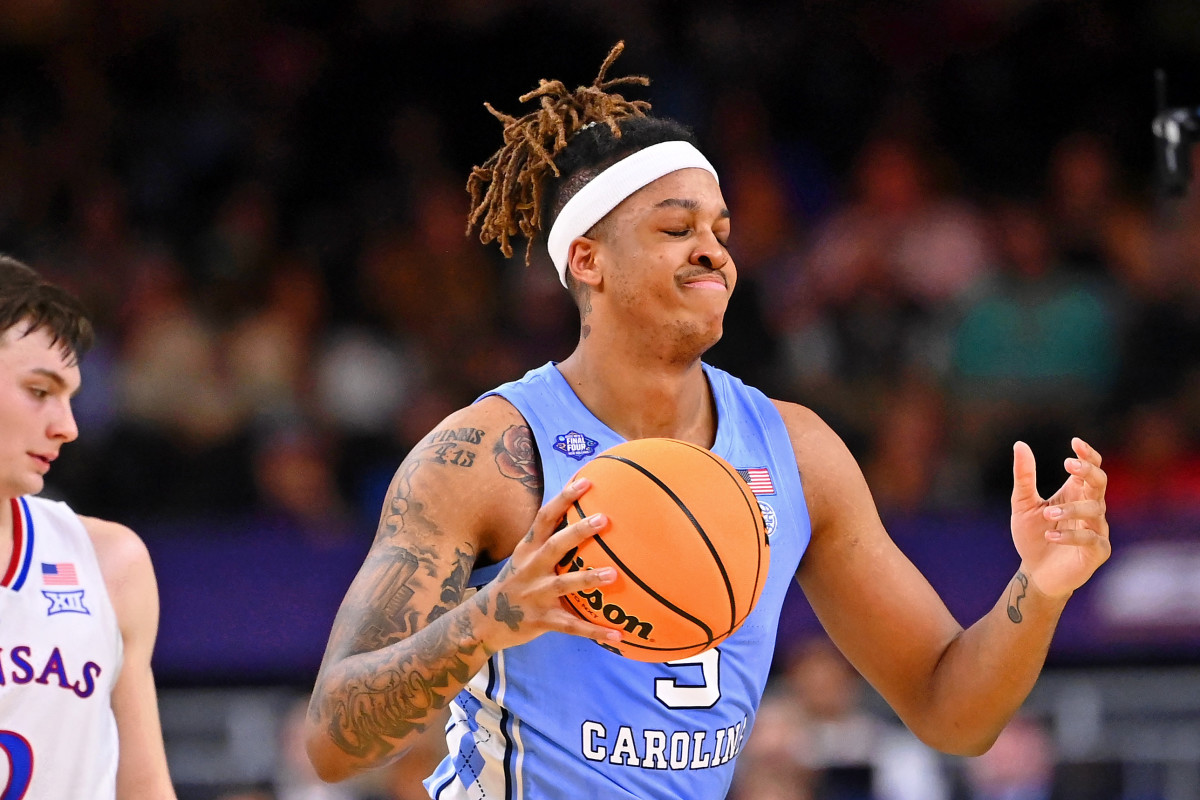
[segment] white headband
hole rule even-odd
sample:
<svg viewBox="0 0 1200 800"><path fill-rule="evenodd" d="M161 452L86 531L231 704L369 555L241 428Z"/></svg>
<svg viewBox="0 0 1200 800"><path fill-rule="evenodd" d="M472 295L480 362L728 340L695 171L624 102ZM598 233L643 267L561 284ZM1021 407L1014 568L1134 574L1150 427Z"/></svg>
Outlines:
<svg viewBox="0 0 1200 800"><path fill-rule="evenodd" d="M675 140L652 145L636 152L607 168L589 182L565 204L552 225L547 241L547 247L561 282L565 288L570 244L577 237L583 235L627 197L657 179L677 170L688 168L702 168L717 178L715 169L699 150L688 142Z"/></svg>

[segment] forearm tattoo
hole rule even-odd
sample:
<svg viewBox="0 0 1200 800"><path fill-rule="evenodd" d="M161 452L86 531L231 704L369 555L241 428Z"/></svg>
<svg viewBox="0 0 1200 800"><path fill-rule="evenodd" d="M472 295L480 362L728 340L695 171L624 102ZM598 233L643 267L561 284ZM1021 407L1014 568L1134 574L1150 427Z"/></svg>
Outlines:
<svg viewBox="0 0 1200 800"><path fill-rule="evenodd" d="M1007 607L1008 618L1017 625L1023 621L1023 615L1020 608L1021 602L1026 596L1028 585L1028 579L1022 571L1018 571L1010 584Z"/></svg>
<svg viewBox="0 0 1200 800"><path fill-rule="evenodd" d="M310 714L346 754L374 761L386 760L406 735L423 730L432 715L446 706L478 666L481 645L474 635L469 614L462 614L442 625L431 625L463 602L477 553L465 543L454 544L452 555L444 555L443 544L452 540L427 512L425 503L414 489L413 480L423 463L471 467L484 432L473 427L435 432L422 443L397 473L373 546L334 623L327 656L319 677ZM487 598L478 594L471 600L486 614ZM407 646L387 649L403 639Z"/></svg>
<svg viewBox="0 0 1200 800"><path fill-rule="evenodd" d="M351 668L341 668L340 691L325 695L317 716L326 720L329 735L341 750L355 757L374 760L386 760L396 749L395 740L424 730L431 715L445 707L471 677L472 669L467 660L482 647L474 636L469 616L461 616L450 625L429 627L411 638L412 648L399 652L383 650L372 653L354 662ZM486 608L486 598L480 598L481 605Z"/></svg>

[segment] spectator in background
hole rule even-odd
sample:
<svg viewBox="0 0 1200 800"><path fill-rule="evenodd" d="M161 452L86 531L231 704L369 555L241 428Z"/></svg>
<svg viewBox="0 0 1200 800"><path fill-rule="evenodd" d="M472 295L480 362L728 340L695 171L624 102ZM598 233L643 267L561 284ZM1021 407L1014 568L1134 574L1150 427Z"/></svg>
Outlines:
<svg viewBox="0 0 1200 800"><path fill-rule="evenodd" d="M1138 405L1121 419L1116 445L1106 467L1116 491L1105 497L1108 507L1115 513L1136 513L1153 512L1161 514L1195 513L1200 492L1200 443L1196 437L1197 431L1187 426L1187 416L1178 403L1162 402Z"/></svg>
<svg viewBox="0 0 1200 800"><path fill-rule="evenodd" d="M903 374L939 368L946 357L940 317L993 263L980 219L971 206L940 188L932 160L914 140L882 133L868 140L857 157L851 197L816 229L811 246L792 278L789 306L781 322L793 390L828 413L838 409L846 436L869 437L874 405Z"/></svg>
<svg viewBox="0 0 1200 800"><path fill-rule="evenodd" d="M258 513L255 517L255 525L262 531L280 527L314 545L334 545L355 539L359 531L356 519L345 502L337 480L330 436L298 422L291 422L260 431L255 438L253 465Z"/></svg>
<svg viewBox="0 0 1200 800"><path fill-rule="evenodd" d="M1064 269L1053 246L1045 218L1036 206L1027 202L1004 202L992 210L991 221L998 260L996 273L977 287L953 333L951 361L948 380L965 448L985 467L984 480L988 489L1000 492L1008 483L1008 466L985 456L995 441L1023 439L1035 447L1060 440L1066 427L1083 423L1086 430L1093 428L1118 366L1118 313L1109 294L1093 279Z"/></svg>
<svg viewBox="0 0 1200 800"><path fill-rule="evenodd" d="M881 514L886 517L969 507L978 502L981 490L979 471L973 461L964 454L953 434L954 427L945 395L940 386L925 377L913 375L900 379L888 392L888 402L877 405L872 416L872 434L863 463L864 473Z"/></svg>
<svg viewBox="0 0 1200 800"><path fill-rule="evenodd" d="M1054 744L1043 725L1032 717L1018 715L1009 724L986 754L965 760L964 774L965 786L960 800L1057 800L1060 796L1055 790L1054 767L1056 759Z"/></svg>
<svg viewBox="0 0 1200 800"><path fill-rule="evenodd" d="M778 692L771 688L765 696L752 730L740 755L728 800L816 800L814 792L816 776L802 759L809 747L806 727L803 720L797 718L795 706L786 691Z"/></svg>
<svg viewBox="0 0 1200 800"><path fill-rule="evenodd" d="M137 497L143 514L195 514L220 509L227 514L247 511L252 497L246 431L247 411L229 380L218 330L197 310L189 280L178 261L164 254L139 263L125 308L127 322L120 350L121 365L117 375L123 425L111 436L106 451L111 463L122 465L108 478L131 506Z"/></svg>
<svg viewBox="0 0 1200 800"><path fill-rule="evenodd" d="M1137 792L1126 794L1119 766L1110 762L1067 764L1060 761L1058 751L1050 730L1041 719L1019 711L988 752L978 757L959 760L961 779L955 790L954 800L1129 800L1134 797L1144 800L1162 800L1156 793Z"/></svg>
<svg viewBox="0 0 1200 800"><path fill-rule="evenodd" d="M1127 204L1119 192L1118 169L1110 143L1098 134L1077 130L1056 142L1046 170L1047 218L1052 244L1063 264L1093 275L1104 275L1109 272L1111 257L1110 228L1120 214L1127 213Z"/></svg>
<svg viewBox="0 0 1200 800"><path fill-rule="evenodd" d="M239 407L244 407L251 420L263 423L300 416L310 417L316 414L313 391L312 357L327 323L328 291L314 256L296 252L282 254L260 273L261 296L240 319L231 324L225 336L224 360Z"/></svg>
<svg viewBox="0 0 1200 800"><path fill-rule="evenodd" d="M945 800L949 795L949 785L940 755L920 742L898 721L868 708L865 699L866 684L826 636L817 635L795 644L784 656L783 671L777 675L741 757L748 763L739 766L734 798L758 798L753 792L763 785L795 784L795 795L776 795L815 800ZM768 770L776 770L778 781L756 774Z"/></svg>

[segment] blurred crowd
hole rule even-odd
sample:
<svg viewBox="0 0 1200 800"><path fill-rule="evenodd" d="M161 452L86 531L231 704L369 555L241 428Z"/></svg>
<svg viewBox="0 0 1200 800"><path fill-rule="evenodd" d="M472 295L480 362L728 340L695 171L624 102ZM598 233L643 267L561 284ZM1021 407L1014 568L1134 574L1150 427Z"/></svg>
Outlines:
<svg viewBox="0 0 1200 800"><path fill-rule="evenodd" d="M707 358L775 396L814 407L858 455L884 517L1002 507L1011 488L1010 445L1018 437L1033 444L1047 493L1058 484L1071 435L1082 435L1104 452L1112 513L1200 511L1200 189L1176 199L1155 192L1151 130L1153 67L1167 67L1177 105L1200 103L1200 22L1189 0L980 0L747 2L598 0L5 0L0 14L0 248L77 291L92 310L99 332L76 404L82 435L54 467L50 488L83 512L132 522L214 518L248 520L245 533L283 523L317 540L368 537L388 480L405 453L447 413L530 368L571 353L579 319L542 252L509 260L465 235L466 174L501 144L500 127L482 105L522 114L517 98L544 77L586 84L615 40L628 43L612 74L650 74L654 110L692 125L721 175L740 278L722 340ZM889 719L863 710L860 684L825 642L803 642L786 659L741 761L734 797L840 800L1108 799L1064 792L1038 720L1019 718L988 757L966 764L937 759ZM382 773L371 786L318 787L288 742L280 781L231 798L419 797L412 775Z"/></svg>
<svg viewBox="0 0 1200 800"><path fill-rule="evenodd" d="M1025 711L1018 712L986 754L976 757L949 757L922 745L877 698L871 703L870 689L826 637L812 637L790 645L740 757L730 800L1134 800L1161 800L1157 791L1139 793L1122 776L1122 766L1114 763L1076 762L1060 757L1051 721Z"/></svg>
<svg viewBox="0 0 1200 800"><path fill-rule="evenodd" d="M1112 509L1194 509L1200 485L1200 192L1164 199L1153 186L1151 66L1184 64L1200 50L1200 29L1181 0L1132 4L1029 0L730 4L448 0L444 2L8 0L0 33L0 248L72 287L92 309L101 337L83 365L85 389L76 402L83 435L54 468L52 489L86 512L128 520L211 516L290 520L317 538L348 535L374 516L391 473L409 448L448 412L529 368L570 354L579 319L542 253L506 260L465 234L465 175L500 144L500 127L481 104L520 113L517 96L548 76L585 84L618 37L629 43L613 74L649 73L655 111L690 123L719 169L732 216L739 286L712 361L779 397L815 407L858 454L884 515L977 508L1008 496L1012 440L1031 442L1051 488L1072 434L1087 437L1106 454ZM1177 91L1197 88L1195 77L1174 69Z"/></svg>

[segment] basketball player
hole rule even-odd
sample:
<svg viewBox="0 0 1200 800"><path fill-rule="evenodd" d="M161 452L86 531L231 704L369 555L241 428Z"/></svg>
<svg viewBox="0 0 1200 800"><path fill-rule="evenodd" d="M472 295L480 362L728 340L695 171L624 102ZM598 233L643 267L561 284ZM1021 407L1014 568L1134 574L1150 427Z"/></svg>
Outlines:
<svg viewBox="0 0 1200 800"><path fill-rule="evenodd" d="M77 515L67 505L36 496L61 448L79 435L70 404L80 385L79 358L91 343L92 329L78 301L19 262L0 255L0 599L0 784L4 800L77 800L82 797L157 800L175 797L168 773L151 670L151 654L157 632L159 606L155 579L146 547L132 531L112 522Z"/></svg>
<svg viewBox="0 0 1200 800"><path fill-rule="evenodd" d="M521 100L537 99L540 108L520 119L493 112L504 124L504 147L471 174L472 222L507 252L518 231L545 244L562 282L581 309L578 347L563 362L546 364L448 417L408 455L393 478L374 543L337 616L309 708L308 751L320 775L334 781L401 757L438 710L450 704L449 755L425 784L432 798L724 798L767 679L783 597L794 574L833 641L926 743L951 753L985 752L1034 684L1065 601L1110 554L1100 455L1076 438L1065 484L1048 502L1036 494L1034 456L1024 443L1015 444L1012 535L1021 566L989 614L965 631L884 531L859 467L835 433L808 408L772 400L700 360L722 333L722 318L738 275L727 246L733 225L714 169L678 123L647 116L648 104L627 101L612 89L644 78L605 79L618 45L592 85L574 91L549 80ZM557 529L568 506L588 490L586 481L563 486L583 462L624 439L675 437L710 448L749 475L769 523L771 560L767 586L746 623L721 645L696 657L659 665L628 660L600 648L623 634L586 623L562 609L560 595L604 589L615 577L607 568L555 576L554 565L574 546L606 528L603 514Z"/></svg>

